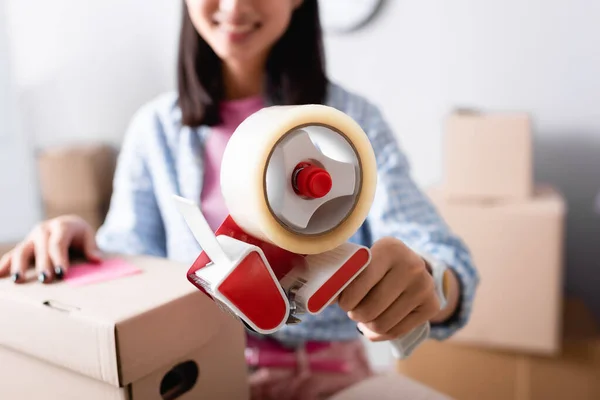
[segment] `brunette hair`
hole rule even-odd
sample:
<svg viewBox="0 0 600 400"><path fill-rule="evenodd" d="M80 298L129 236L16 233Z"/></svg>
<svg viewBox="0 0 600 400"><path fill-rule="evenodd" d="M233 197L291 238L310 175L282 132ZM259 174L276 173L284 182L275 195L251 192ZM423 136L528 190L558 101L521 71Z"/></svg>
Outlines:
<svg viewBox="0 0 600 400"><path fill-rule="evenodd" d="M303 0L302 4L295 10L287 30L272 49L267 62L266 80L265 85L268 99L272 104L281 105L322 104L325 99L328 81L326 75L323 42L317 0ZM197 32L190 18L187 8L184 2L177 65L177 78L178 92L183 124L188 126L215 125L220 122L219 105L224 95L224 87L221 69L221 61L209 45Z"/></svg>

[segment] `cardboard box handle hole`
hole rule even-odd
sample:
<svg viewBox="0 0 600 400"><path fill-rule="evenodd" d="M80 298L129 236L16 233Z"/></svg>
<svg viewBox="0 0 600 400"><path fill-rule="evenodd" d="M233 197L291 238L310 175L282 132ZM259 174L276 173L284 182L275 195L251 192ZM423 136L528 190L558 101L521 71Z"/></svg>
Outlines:
<svg viewBox="0 0 600 400"><path fill-rule="evenodd" d="M193 388L198 380L199 372L198 366L195 362L190 360L177 365L168 372L161 381L160 390L161 396L163 400L173 400L178 398Z"/></svg>
<svg viewBox="0 0 600 400"><path fill-rule="evenodd" d="M48 300L43 302L44 305L50 308L58 311L70 313L71 312L77 311L81 310L77 307L73 306L67 304L52 300Z"/></svg>

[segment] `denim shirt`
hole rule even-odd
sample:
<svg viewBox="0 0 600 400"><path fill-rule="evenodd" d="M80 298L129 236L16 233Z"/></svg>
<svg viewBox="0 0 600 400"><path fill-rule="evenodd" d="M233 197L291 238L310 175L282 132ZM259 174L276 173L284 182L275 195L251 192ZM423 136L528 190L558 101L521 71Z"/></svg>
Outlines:
<svg viewBox="0 0 600 400"><path fill-rule="evenodd" d="M101 250L126 254L142 254L163 257L191 265L201 250L172 200L172 193L200 202L203 181L203 144L210 132L210 127L191 128L182 124L176 93L169 92L161 95L141 107L133 117L124 138L116 170L110 207L105 223L98 231L97 240ZM340 110L354 119L368 135L375 152L378 170L378 184L370 213L360 230L350 240L368 246L382 237L391 236L398 238L414 250L443 262L456 273L463 291L458 312L448 323L432 326L430 337L440 340L447 338L467 323L471 312L473 299L479 278L468 250L460 239L454 235L425 195L420 190L412 179L407 159L379 109L364 98L331 82L325 104ZM296 343L309 340L349 340L357 337L356 324L335 303L318 315L303 315L301 324L286 326L271 336L285 343Z"/></svg>

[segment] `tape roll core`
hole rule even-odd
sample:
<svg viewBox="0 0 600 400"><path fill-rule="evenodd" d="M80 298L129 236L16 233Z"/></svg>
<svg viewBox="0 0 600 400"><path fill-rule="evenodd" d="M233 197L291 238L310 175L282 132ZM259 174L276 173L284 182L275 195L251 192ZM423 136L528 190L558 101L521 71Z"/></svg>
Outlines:
<svg viewBox="0 0 600 400"><path fill-rule="evenodd" d="M344 140L341 144L338 138L338 148L343 143L351 153L350 158L356 163L356 167L354 171L355 179L360 183L354 189L352 194L343 198L330 200L317 209L310 220L320 226L309 226L304 229L299 229L292 223L287 222L285 218L277 213L272 206L267 189L266 184L268 169L265 171L264 194L266 203L271 214L280 224L284 228L294 234L305 236L318 236L326 234L338 227L353 212L362 184L362 174L361 163L355 148L345 135L333 127L327 125L310 123L292 128L291 130L283 134L279 140L275 143L267 161L268 166L274 153L280 144L284 141L291 135L298 132L304 133L306 129L322 128L326 130L319 132L328 135L333 134ZM312 161L318 165L318 161ZM301 210L289 210L298 212Z"/></svg>
<svg viewBox="0 0 600 400"><path fill-rule="evenodd" d="M249 117L236 129L225 150L221 170L221 188L229 213L239 226L249 234L292 252L302 254L317 254L333 249L349 239L360 227L366 218L374 197L377 174L375 156L368 137L359 125L347 115L331 107L319 105L277 106L265 108ZM274 158L282 159L293 168L305 154L296 154L288 149L284 155L278 148L291 135L316 127L337 133L337 139L322 132L312 132L324 135L323 149L328 148L338 155L338 159L329 161L340 171L356 171L356 180L351 188L347 182L338 182L332 172L333 182L332 192L343 193L354 190L352 198L340 198L339 202L353 200L347 212L336 225L322 231L295 229L289 224L279 218L272 205L282 200L268 196L285 196L286 191L293 191L291 179L287 179L286 172L268 168ZM281 180L287 186L282 186L282 193L269 189L269 183ZM339 151L342 138L353 153ZM326 205L320 211L331 216ZM338 200L334 199L330 204L335 205ZM298 203L310 207L310 203ZM353 167L341 164L355 164Z"/></svg>

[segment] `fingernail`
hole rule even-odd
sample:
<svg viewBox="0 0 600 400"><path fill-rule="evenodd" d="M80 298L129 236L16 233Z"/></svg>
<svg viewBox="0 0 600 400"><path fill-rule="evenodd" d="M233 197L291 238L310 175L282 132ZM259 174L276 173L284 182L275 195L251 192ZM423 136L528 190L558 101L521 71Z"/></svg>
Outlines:
<svg viewBox="0 0 600 400"><path fill-rule="evenodd" d="M16 283L17 282L18 282L20 278L20 274L18 273L14 273L11 277L12 281Z"/></svg>
<svg viewBox="0 0 600 400"><path fill-rule="evenodd" d="M38 276L38 280L42 283L46 282L47 278L47 276L45 272L41 272Z"/></svg>
<svg viewBox="0 0 600 400"><path fill-rule="evenodd" d="M58 266L54 268L55 274L55 275L58 280L62 280L64 276L64 272L62 268L63 267Z"/></svg>
<svg viewBox="0 0 600 400"><path fill-rule="evenodd" d="M365 335L363 333L358 326L356 328L358 332L362 335Z"/></svg>

